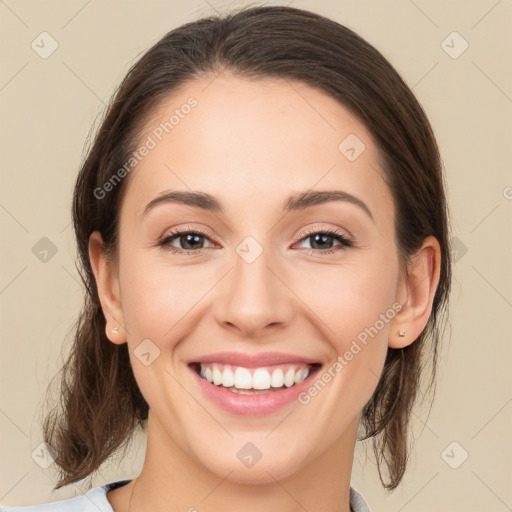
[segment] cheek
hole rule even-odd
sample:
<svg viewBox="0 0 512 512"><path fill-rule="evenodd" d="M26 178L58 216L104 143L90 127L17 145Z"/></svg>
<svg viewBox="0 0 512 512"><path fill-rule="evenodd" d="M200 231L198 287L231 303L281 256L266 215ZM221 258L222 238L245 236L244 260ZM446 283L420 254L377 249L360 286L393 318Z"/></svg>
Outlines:
<svg viewBox="0 0 512 512"><path fill-rule="evenodd" d="M388 340L391 323L396 314L395 297L397 272L394 262L381 257L380 264L347 264L336 269L332 267L320 268L315 272L301 274L301 279L297 281L297 293L313 313L316 325L321 328L331 348L331 363L324 373L323 382L332 383L334 392L347 407L349 401L354 406L362 407L372 395L382 370L388 347Z"/></svg>
<svg viewBox="0 0 512 512"><path fill-rule="evenodd" d="M337 268L331 265L297 273L295 280L297 294L320 321L324 322L326 335L341 351L347 341L354 338L377 323L378 331L387 331L389 327L389 321L394 313L392 306L395 299L396 282L397 274L392 262L382 259L381 265L375 264L348 263ZM380 320L385 314L384 325Z"/></svg>
<svg viewBox="0 0 512 512"><path fill-rule="evenodd" d="M201 273L192 271L188 268L167 264L164 258L150 258L141 253L128 256L121 264L120 273L123 316L129 332L138 337L142 336L159 340L170 337L175 325L179 325L181 319L187 315L208 289L209 283Z"/></svg>

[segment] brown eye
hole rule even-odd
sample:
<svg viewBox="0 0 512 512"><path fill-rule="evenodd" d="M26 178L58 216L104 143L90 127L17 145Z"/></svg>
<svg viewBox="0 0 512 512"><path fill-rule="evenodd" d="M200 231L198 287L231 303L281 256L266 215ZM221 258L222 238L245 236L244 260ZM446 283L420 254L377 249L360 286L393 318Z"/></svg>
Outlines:
<svg viewBox="0 0 512 512"><path fill-rule="evenodd" d="M198 230L176 230L162 238L158 243L159 246L169 250L173 253L198 253L202 249L206 248L204 245L204 240L211 240L206 234ZM172 244L176 241L179 246L179 248Z"/></svg>
<svg viewBox="0 0 512 512"><path fill-rule="evenodd" d="M353 244L344 234L338 231L326 229L328 230L323 230L311 231L301 238L300 242L309 241L310 245L310 248L305 248L312 254L319 253L317 254L332 253L346 247L351 247ZM333 245L334 241L339 241L339 245Z"/></svg>

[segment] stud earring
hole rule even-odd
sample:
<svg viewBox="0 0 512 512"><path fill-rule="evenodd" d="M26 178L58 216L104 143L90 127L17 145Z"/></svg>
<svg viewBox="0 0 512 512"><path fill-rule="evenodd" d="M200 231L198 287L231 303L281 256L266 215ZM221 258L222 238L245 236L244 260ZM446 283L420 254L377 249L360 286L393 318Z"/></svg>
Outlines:
<svg viewBox="0 0 512 512"><path fill-rule="evenodd" d="M402 337L406 336L405 335L405 330L400 330L399 332L399 336Z"/></svg>
<svg viewBox="0 0 512 512"><path fill-rule="evenodd" d="M116 325L116 327L112 328L111 332L115 334L118 334L119 333L119 329Z"/></svg>

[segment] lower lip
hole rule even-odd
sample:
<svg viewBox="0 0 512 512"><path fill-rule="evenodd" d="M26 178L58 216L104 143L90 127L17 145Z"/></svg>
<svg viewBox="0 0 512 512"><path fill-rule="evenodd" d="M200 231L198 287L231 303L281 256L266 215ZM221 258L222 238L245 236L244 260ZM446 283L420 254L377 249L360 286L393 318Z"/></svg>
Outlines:
<svg viewBox="0 0 512 512"><path fill-rule="evenodd" d="M310 386L311 382L311 378L318 370L311 372L305 380L288 388L285 388L278 391L272 391L268 393L250 395L235 393L224 387L215 385L203 378L191 367L189 368L197 380L200 387L207 398L223 409L233 414L246 415L263 415L275 412L298 400L298 396Z"/></svg>

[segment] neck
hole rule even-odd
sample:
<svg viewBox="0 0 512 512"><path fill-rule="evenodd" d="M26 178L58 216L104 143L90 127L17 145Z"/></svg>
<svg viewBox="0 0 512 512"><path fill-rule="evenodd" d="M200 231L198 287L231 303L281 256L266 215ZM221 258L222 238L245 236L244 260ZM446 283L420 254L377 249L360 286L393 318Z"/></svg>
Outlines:
<svg viewBox="0 0 512 512"><path fill-rule="evenodd" d="M259 476L258 483L241 483L233 480L231 470L222 475L213 473L189 454L185 452L165 434L164 426L149 412L147 446L143 469L131 488L131 501L126 512L173 512L177 511L210 512L221 510L228 512L243 510L250 512L267 512L272 509L284 512L324 512L329 511L350 512L349 500L350 478L358 423L356 418L335 444L315 459L308 462L299 470L280 478L278 472L266 471L263 477Z"/></svg>

